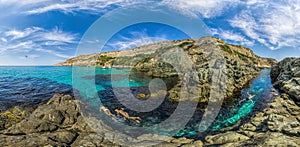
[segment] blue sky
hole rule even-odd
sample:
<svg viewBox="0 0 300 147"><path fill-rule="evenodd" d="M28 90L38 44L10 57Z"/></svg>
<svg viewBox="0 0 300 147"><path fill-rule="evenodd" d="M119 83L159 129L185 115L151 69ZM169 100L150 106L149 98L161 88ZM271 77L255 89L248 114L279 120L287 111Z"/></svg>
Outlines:
<svg viewBox="0 0 300 147"><path fill-rule="evenodd" d="M11 0L0 0L0 40L0 65L50 65L64 61L69 58L75 56L77 47L79 42L86 31L96 20L114 10L125 7L129 8L147 2L156 5L163 5L187 17L196 18L204 22L213 36L218 37L230 43L243 45L250 48L257 54L264 57L271 57L279 60L291 56L300 57L300 1L296 0L272 0L268 1L262 0L212 0L208 1L204 0L132 0L27 0L23 1ZM179 30L166 25L155 23L140 23L126 28L120 31L108 42L107 47L102 51L118 50L129 49L138 46L166 40L176 40L188 38L188 36Z"/></svg>

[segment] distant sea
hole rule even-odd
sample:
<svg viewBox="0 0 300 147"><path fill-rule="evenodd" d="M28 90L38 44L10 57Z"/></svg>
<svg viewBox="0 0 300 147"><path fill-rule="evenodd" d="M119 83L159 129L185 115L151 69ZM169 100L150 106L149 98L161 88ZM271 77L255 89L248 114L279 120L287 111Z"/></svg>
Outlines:
<svg viewBox="0 0 300 147"><path fill-rule="evenodd" d="M45 66L0 66L0 111L4 111L11 107L16 105L23 106L37 105L50 99L53 95L57 93L61 93L72 94L72 88L82 89L82 87L77 87L73 86L73 67L67 67ZM76 67L76 71L80 70L80 75L75 76L80 80L85 81L93 80L93 78L89 78L98 75L104 75L102 79L103 82L96 81L97 85L95 82L97 92L98 91L105 90L105 87L111 85L110 76L112 69L104 69L97 67ZM126 75L130 74L131 70L129 69L115 69L113 74L122 75ZM120 79L119 81L114 81L116 86L117 85L121 87L128 85L125 80ZM129 81L130 86L140 86L143 84L136 81ZM78 86L84 86L83 84Z"/></svg>

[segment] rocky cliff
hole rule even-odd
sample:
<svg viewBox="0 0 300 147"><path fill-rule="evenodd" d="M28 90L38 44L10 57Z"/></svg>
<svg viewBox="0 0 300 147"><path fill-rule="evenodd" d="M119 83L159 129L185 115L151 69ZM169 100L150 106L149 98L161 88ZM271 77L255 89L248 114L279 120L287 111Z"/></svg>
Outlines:
<svg viewBox="0 0 300 147"><path fill-rule="evenodd" d="M208 47L221 50L231 56L245 61L252 62L258 67L265 68L275 64L277 61L273 59L269 58L262 58L254 54L252 50L238 45L234 45L228 44L221 40L217 38L209 37L204 37L200 39L189 39L173 41L165 41L148 45L138 47L130 50L126 50L110 52L105 52L98 54L83 55L69 59L64 62L55 64L55 66L107 66L116 67L129 66L134 68L137 64L140 69L143 64L140 63L152 63L157 61L150 59L154 59L162 54L166 51L174 50L176 47L184 48L186 52L190 55L200 54L204 52L203 51L204 43ZM134 58L134 64L132 63Z"/></svg>
<svg viewBox="0 0 300 147"><path fill-rule="evenodd" d="M240 46L228 44L219 39L211 37L204 37L200 39L190 39L175 41L167 41L159 43L143 46L130 50L105 53L80 56L70 59L65 62L57 64L59 66L100 66L123 67L130 67L149 76L161 78L177 77L177 80L173 80L172 87L168 87L168 94L170 99L176 101L184 100L180 96L180 90L182 86L182 81L184 72L194 68L194 72L191 72L190 77L195 77L197 90L193 93L198 101L206 103L209 99L213 72L209 69L221 67L222 73L219 73L220 76L226 76L226 80L223 81L226 83L226 89L223 95L225 99L234 99L242 88L252 79L257 75L261 68L268 68L275 64L276 60L268 58L263 58L256 55L250 49ZM186 58L184 60L182 56Z"/></svg>
<svg viewBox="0 0 300 147"><path fill-rule="evenodd" d="M274 87L278 88L281 92L288 94L292 97L299 106L300 104L300 85L299 87L300 81L300 59L298 58L286 58L278 64L272 68L272 72L271 76L274 83Z"/></svg>
<svg viewBox="0 0 300 147"><path fill-rule="evenodd" d="M238 127L237 131L232 131L215 135L207 136L205 139L205 144L208 145L236 146L300 146L300 110L299 103L300 81L299 83L300 76L299 71L300 73L300 58L287 58L280 62L271 69L271 75L272 81L274 85L281 93L281 95L275 98L272 103L269 104L269 107L260 112L255 115L246 123Z"/></svg>

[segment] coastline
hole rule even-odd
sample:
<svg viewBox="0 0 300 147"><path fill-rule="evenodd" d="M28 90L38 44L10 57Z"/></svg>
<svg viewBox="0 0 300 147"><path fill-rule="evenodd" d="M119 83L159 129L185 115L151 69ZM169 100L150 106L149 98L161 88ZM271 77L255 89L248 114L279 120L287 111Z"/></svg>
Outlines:
<svg viewBox="0 0 300 147"><path fill-rule="evenodd" d="M108 140L106 140L104 136L98 134L89 129L81 115L79 109L80 102L79 102L70 96L56 95L45 104L38 107L29 117L25 118L20 122L7 129L0 131L1 138L0 143L2 145L20 145L62 145L73 146L93 144L96 146L101 145L108 146L117 145ZM221 145L226 146L265 145L285 145L298 146L300 127L296 124L300 111L300 107L296 105L290 95L283 93L277 97L269 104L269 107L251 117L249 121L233 130L207 136L200 140L188 139L184 137L176 138L171 138L149 134L142 137L146 140L151 140L164 141L157 146L196 146ZM284 137L286 140L279 140L280 137ZM280 118L283 118L285 123L282 123ZM273 79L273 83L277 81ZM46 117L48 116L55 116L53 117Z"/></svg>

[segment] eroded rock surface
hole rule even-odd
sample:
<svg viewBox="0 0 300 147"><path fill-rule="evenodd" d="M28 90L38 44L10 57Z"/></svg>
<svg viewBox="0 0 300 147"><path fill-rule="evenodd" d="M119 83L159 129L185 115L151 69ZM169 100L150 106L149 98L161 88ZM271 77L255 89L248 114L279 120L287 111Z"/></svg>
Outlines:
<svg viewBox="0 0 300 147"><path fill-rule="evenodd" d="M300 58L287 58L272 68L271 73L271 77L275 87L279 88L281 95L275 98L273 102L269 104L269 107L258 113L251 118L248 123L243 124L237 131L233 131L210 136L206 136L205 145L237 146L300 146L300 107L296 104L299 103L299 91L300 83L296 81L299 79L299 75L297 73L299 72Z"/></svg>
<svg viewBox="0 0 300 147"><path fill-rule="evenodd" d="M157 146L179 146L183 145L196 146L202 146L202 141L195 141L190 139L184 138L175 139L163 136L151 134L145 134L136 138L131 138L127 136L117 135L115 134L115 130L110 129L109 127L102 123L101 128L106 128L107 130L97 134L93 129L90 128L82 114L79 110L79 105L81 104L78 100L74 100L72 96L57 94L47 103L40 106L29 116L17 121L10 123L12 126L5 129L0 132L0 146L75 146L73 147L82 146L121 146L116 143L123 141L132 142L134 146L143 146L157 142ZM101 120L93 120L96 122L101 122ZM90 121L95 118L91 118Z"/></svg>
<svg viewBox="0 0 300 147"><path fill-rule="evenodd" d="M280 90L282 92L289 94L290 97L294 99L297 104L300 105L300 58L286 58L277 65L272 68L272 72L271 76L274 83L274 86Z"/></svg>

